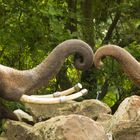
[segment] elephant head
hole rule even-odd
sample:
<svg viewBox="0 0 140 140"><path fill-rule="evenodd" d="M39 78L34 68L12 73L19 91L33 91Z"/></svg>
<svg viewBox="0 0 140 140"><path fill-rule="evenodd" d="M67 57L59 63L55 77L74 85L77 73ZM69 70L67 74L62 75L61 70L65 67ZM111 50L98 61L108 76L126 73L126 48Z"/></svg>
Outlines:
<svg viewBox="0 0 140 140"><path fill-rule="evenodd" d="M93 52L90 46L86 43L80 40L76 39L73 39L65 41L57 46L42 63L31 69L27 70L19 70L11 68L6 66L0 65L0 96L3 98L10 100L16 101L20 101L21 97L21 96L26 94L29 95L33 94L33 92L43 86L47 85L50 79L51 79L58 73L64 62L67 57L72 54L75 54L74 64L77 69L81 70L85 70L89 68L93 63Z"/></svg>
<svg viewBox="0 0 140 140"><path fill-rule="evenodd" d="M107 56L111 56L115 58L119 63L122 67L123 70L136 85L140 87L140 64L129 52L122 48L118 46L114 45L105 45L101 47L96 51L96 52L94 56L94 63L97 68L100 68L103 64L101 60L103 57Z"/></svg>

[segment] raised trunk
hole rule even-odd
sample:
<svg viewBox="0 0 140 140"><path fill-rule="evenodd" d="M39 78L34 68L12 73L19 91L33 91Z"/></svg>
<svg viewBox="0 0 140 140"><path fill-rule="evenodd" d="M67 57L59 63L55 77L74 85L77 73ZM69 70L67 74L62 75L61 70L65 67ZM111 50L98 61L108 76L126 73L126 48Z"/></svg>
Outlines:
<svg viewBox="0 0 140 140"><path fill-rule="evenodd" d="M100 68L102 64L101 59L106 56L111 56L115 58L121 65L124 71L135 84L140 87L140 63L128 52L124 49L118 46L114 45L106 45L104 46L99 48L96 52L94 58L94 63L97 68Z"/></svg>
<svg viewBox="0 0 140 140"><path fill-rule="evenodd" d="M92 50L89 45L84 42L80 40L74 39L70 40L68 40L58 45L43 62L34 68L29 70L21 71L17 70L1 65L0 66L0 82L1 80L0 87L0 96L6 99L19 101L20 97L24 94L28 94L28 95L32 94L34 90L38 89L42 86L43 86L47 85L50 79L51 79L58 73L64 62L67 57L72 54L78 54L76 58L75 59L75 67L78 69L83 70L87 69L92 65L93 61L93 54Z"/></svg>

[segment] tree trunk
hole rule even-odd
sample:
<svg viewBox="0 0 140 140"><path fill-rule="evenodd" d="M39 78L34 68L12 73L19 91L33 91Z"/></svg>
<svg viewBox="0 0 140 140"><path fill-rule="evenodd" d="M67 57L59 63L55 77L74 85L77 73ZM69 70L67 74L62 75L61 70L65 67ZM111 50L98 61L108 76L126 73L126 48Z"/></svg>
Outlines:
<svg viewBox="0 0 140 140"><path fill-rule="evenodd" d="M68 19L67 20L66 28L69 29L71 33L72 33L76 31L77 31L77 14L76 16L77 8L77 0L67 0L68 6L69 15L70 15Z"/></svg>
<svg viewBox="0 0 140 140"><path fill-rule="evenodd" d="M94 0L84 0L81 2L81 6L83 17L83 24L82 22L83 26L82 30L83 34L83 38L93 49L95 45L94 36L94 26L93 19L95 18L93 13L94 11L93 4L94 6Z"/></svg>
<svg viewBox="0 0 140 140"><path fill-rule="evenodd" d="M83 16L82 27L83 40L86 42L94 49L95 44L94 37L94 26L93 19L95 18L94 15L94 7L93 9L94 4L94 0L85 0L81 2L81 8L82 12L81 10ZM91 69L90 67L90 69L83 72L82 71L81 81L89 91L89 94L84 98L95 98L96 96L95 91L96 93L97 85L96 72L93 66Z"/></svg>

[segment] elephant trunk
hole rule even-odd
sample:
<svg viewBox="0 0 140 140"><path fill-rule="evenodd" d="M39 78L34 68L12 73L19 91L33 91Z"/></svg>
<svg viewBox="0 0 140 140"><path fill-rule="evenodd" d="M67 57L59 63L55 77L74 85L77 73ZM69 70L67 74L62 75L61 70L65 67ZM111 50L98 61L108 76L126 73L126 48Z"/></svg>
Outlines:
<svg viewBox="0 0 140 140"><path fill-rule="evenodd" d="M101 47L96 51L96 52L94 56L94 63L97 68L100 68L101 67L103 63L102 63L101 59L106 56L111 56L113 57L121 64L122 68L124 71L135 84L140 87L140 65L138 61L128 52L124 49L118 46L114 45L106 45Z"/></svg>
<svg viewBox="0 0 140 140"><path fill-rule="evenodd" d="M33 75L32 85L27 91L27 94L31 91L39 88L44 85L46 85L49 81L51 79L58 73L64 62L67 57L72 54L75 54L74 64L77 69L81 70L85 70L92 66L93 62L93 52L90 46L86 43L80 40L76 39L73 39L65 41L57 46L49 55L43 62L34 68L30 70L31 75Z"/></svg>

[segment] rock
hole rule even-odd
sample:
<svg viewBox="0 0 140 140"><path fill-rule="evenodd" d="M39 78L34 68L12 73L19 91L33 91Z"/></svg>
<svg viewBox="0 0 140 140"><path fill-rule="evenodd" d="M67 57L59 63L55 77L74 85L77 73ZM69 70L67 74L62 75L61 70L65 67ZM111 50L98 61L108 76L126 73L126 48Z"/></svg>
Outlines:
<svg viewBox="0 0 140 140"><path fill-rule="evenodd" d="M6 134L4 135L6 135L8 140L26 140L31 136L29 135L33 133L32 132L33 126L27 124L23 122L8 120L6 123L6 127L5 125L6 129Z"/></svg>
<svg viewBox="0 0 140 140"><path fill-rule="evenodd" d="M99 101L99 100L92 99L90 100L85 100L81 102L76 102L74 101L61 104L45 105L26 104L25 103L26 108L27 108L34 118L35 120L40 121L48 119L56 116L61 115L77 114L86 116L91 118L92 119L96 120L97 119L99 114L102 113L108 114L111 113L111 109L105 104Z"/></svg>
<svg viewBox="0 0 140 140"><path fill-rule="evenodd" d="M103 128L100 124L89 118L81 115L70 115L66 116L61 116L55 117L43 122L40 122L36 124L33 126L26 126L25 123L21 122L12 121L8 121L7 126L7 130L6 134L8 138L8 140L50 140L107 140L107 137Z"/></svg>
<svg viewBox="0 0 140 140"><path fill-rule="evenodd" d="M116 121L117 124L118 121L125 120L136 120L137 118L140 114L140 97L138 96L132 96L127 98L120 104L120 105L116 112L115 113L113 117L113 119L117 120Z"/></svg>
<svg viewBox="0 0 140 140"><path fill-rule="evenodd" d="M132 96L127 98L119 105L118 110L117 110L108 124L107 129L108 129L107 132L109 132L113 133L114 140L139 140L140 138L140 97L138 96Z"/></svg>
<svg viewBox="0 0 140 140"><path fill-rule="evenodd" d="M0 137L0 140L9 140L5 137Z"/></svg>
<svg viewBox="0 0 140 140"><path fill-rule="evenodd" d="M47 121L46 122L45 124L39 123L36 125L37 129L41 129L40 128L44 131L41 132L45 135L45 139L55 140L95 140L93 139L100 140L107 140L106 137L103 127L99 124L92 120L84 116L78 115L71 115L67 116L63 116L55 117ZM44 125L44 129L43 127Z"/></svg>
<svg viewBox="0 0 140 140"><path fill-rule="evenodd" d="M119 123L123 121L136 121L140 119L140 97L138 96L133 96L126 98L120 105L115 113L112 118L111 123L111 127L112 127Z"/></svg>
<svg viewBox="0 0 140 140"><path fill-rule="evenodd" d="M112 115L111 114L101 113L98 115L98 117L96 121L100 123L105 129L106 131L106 127L107 128L109 123L112 118Z"/></svg>
<svg viewBox="0 0 140 140"><path fill-rule="evenodd" d="M69 102L64 104L50 105L27 105L34 117L39 120L48 119L47 121L37 123L33 126L25 124L27 123L12 121L8 121L6 127L7 125L6 137L7 135L7 140L139 140L140 138L140 96L132 96L132 97L126 98L120 105L118 109L113 116L107 113L111 112L109 107L103 103L97 100L86 100L82 102Z"/></svg>
<svg viewBox="0 0 140 140"><path fill-rule="evenodd" d="M123 121L121 122L120 122L114 126L112 130L113 136L114 139L112 140L140 140L140 121Z"/></svg>

